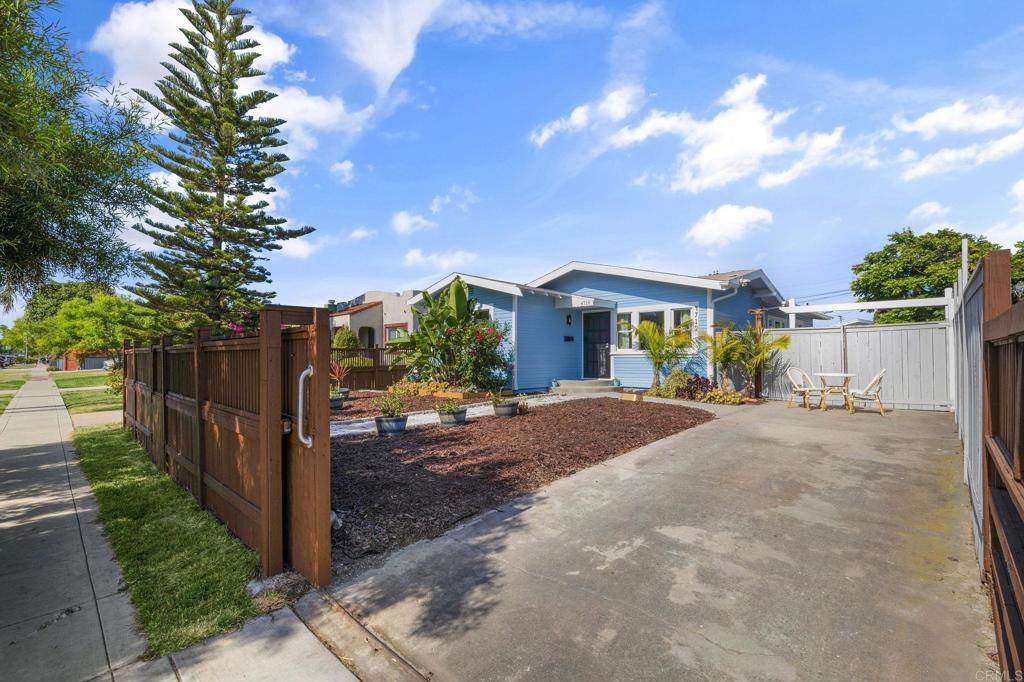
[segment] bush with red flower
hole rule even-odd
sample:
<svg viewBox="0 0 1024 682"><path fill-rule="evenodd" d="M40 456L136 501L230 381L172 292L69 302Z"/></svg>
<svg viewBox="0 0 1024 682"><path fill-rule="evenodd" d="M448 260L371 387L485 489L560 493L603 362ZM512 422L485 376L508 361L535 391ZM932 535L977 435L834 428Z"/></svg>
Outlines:
<svg viewBox="0 0 1024 682"><path fill-rule="evenodd" d="M458 277L448 287L435 298L425 291L422 309L415 309L416 330L388 343L388 347L397 350L408 368L410 377L420 381L441 381L453 386L477 390L489 390L496 385L501 386L507 384L510 376L512 351L506 340L508 326L488 321L476 300L469 296L469 287Z"/></svg>

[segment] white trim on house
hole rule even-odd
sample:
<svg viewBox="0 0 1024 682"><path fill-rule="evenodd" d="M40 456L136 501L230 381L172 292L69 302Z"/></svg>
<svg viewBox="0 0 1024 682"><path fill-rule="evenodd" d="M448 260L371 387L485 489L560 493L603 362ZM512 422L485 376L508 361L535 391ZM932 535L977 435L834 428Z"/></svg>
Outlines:
<svg viewBox="0 0 1024 682"><path fill-rule="evenodd" d="M720 290L726 287L722 281L669 273L653 271L635 268L572 261L528 283L532 287L540 286L573 271L578 271L612 275L654 281L670 283L715 290Z"/></svg>
<svg viewBox="0 0 1024 682"><path fill-rule="evenodd" d="M950 300L945 297L862 302L795 305L791 304L778 307L780 311L787 314L810 314L847 311L868 311L888 309L927 307L946 307ZM827 315L824 319L830 319Z"/></svg>
<svg viewBox="0 0 1024 682"><path fill-rule="evenodd" d="M455 278L459 277L468 284L517 296L522 295L521 287L513 283L461 273L452 273L429 286L424 290L433 294L450 285ZM408 305L416 305L422 301L422 292L408 300Z"/></svg>
<svg viewBox="0 0 1024 682"><path fill-rule="evenodd" d="M512 318L511 333L513 348L513 374L512 379L514 391L518 391L518 371L519 367L518 354L519 346L517 332L518 306L518 298L513 296L512 303Z"/></svg>

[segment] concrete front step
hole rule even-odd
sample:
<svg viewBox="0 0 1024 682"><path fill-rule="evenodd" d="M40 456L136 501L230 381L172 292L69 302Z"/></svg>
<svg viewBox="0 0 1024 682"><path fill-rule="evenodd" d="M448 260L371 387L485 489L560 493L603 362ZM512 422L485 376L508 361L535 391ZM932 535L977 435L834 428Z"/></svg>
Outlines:
<svg viewBox="0 0 1024 682"><path fill-rule="evenodd" d="M614 382L610 379L586 379L582 380L558 380L558 386L551 389L551 393L565 395L577 395L582 394L606 392L614 390Z"/></svg>

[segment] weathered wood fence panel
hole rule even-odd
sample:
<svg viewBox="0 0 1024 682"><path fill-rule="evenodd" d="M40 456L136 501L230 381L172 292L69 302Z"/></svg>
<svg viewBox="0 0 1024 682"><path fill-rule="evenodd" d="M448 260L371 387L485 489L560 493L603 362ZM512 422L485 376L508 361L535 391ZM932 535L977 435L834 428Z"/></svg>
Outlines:
<svg viewBox="0 0 1024 682"><path fill-rule="evenodd" d="M327 318L316 309L269 306L260 312L261 335L212 339L205 330L196 330L191 344L172 345L167 337L144 344L126 342L124 349L124 422L156 464L217 517L242 541L258 553L264 575L279 573L287 560L318 586L329 581L329 420L327 354L326 345L317 355L305 347L328 342ZM297 394L289 373L299 361L304 369L311 362L315 379L306 398L305 431L318 435L312 446L285 440L284 420L298 418L293 406ZM316 469L291 468L291 497L286 489L284 472L290 461L317 461ZM285 534L304 538L304 544L285 549ZM325 575L322 545L328 545L327 571ZM282 336L295 341L282 345Z"/></svg>
<svg viewBox="0 0 1024 682"><path fill-rule="evenodd" d="M765 373L765 389L770 399L786 400L790 393L790 384L785 374L787 367L798 367L813 375L818 372L848 372L856 375L851 384L856 388L865 385L882 369L886 370L881 393L885 406L904 409L950 410L948 339L950 322L937 322L883 325L858 325L842 327L785 329L780 331L791 336L790 349L780 351L772 368Z"/></svg>
<svg viewBox="0 0 1024 682"><path fill-rule="evenodd" d="M349 372L344 382L344 386L353 390L385 390L391 385L399 381L405 376L407 369L400 361L398 352L382 348L366 348L350 349L332 348L331 353L332 361L349 366Z"/></svg>

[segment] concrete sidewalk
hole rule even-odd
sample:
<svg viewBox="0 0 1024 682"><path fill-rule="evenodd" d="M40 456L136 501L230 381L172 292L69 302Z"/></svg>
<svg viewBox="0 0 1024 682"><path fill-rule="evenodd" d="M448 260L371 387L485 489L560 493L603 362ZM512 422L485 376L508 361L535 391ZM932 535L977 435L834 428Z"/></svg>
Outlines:
<svg viewBox="0 0 1024 682"><path fill-rule="evenodd" d="M58 390L41 367L16 395L0 419L0 605L0 681L36 680L82 682L96 680L137 681L215 680L219 682L293 679L352 682L358 679L332 654L288 607L252 620L239 630L200 643L172 655L149 661L140 660L147 643L134 627L134 612L128 592L121 590L121 571L100 524L96 501L85 478L77 466L70 438L72 423Z"/></svg>
<svg viewBox="0 0 1024 682"><path fill-rule="evenodd" d="M0 577L5 585L0 592L0 641L3 647L0 659L0 680L68 680L113 679L112 670L135 660L145 651L145 641L133 628L133 610L127 593L118 591L122 575L101 529L96 502L85 479L76 464L70 441L71 421L54 383L47 376L44 368L36 368L28 382L23 385L0 418Z"/></svg>

